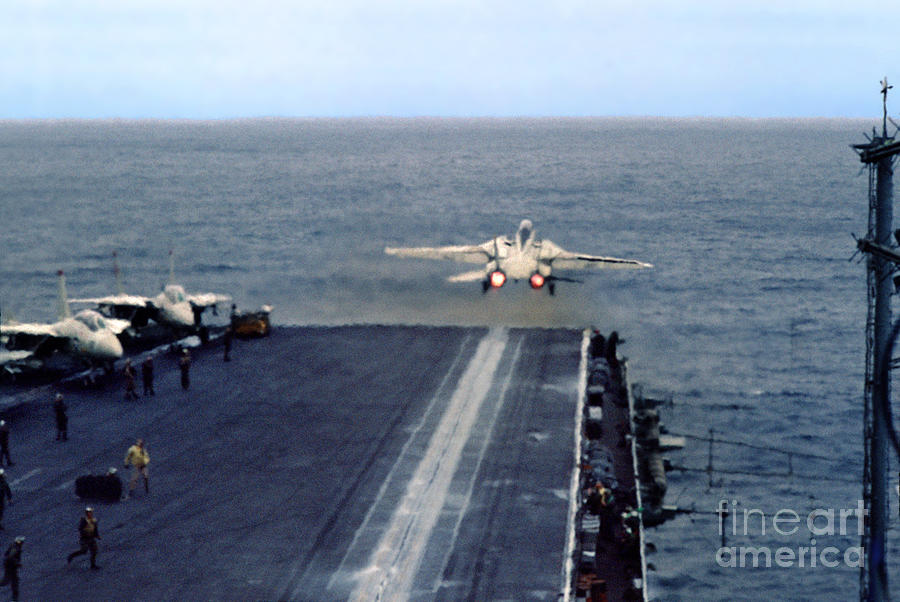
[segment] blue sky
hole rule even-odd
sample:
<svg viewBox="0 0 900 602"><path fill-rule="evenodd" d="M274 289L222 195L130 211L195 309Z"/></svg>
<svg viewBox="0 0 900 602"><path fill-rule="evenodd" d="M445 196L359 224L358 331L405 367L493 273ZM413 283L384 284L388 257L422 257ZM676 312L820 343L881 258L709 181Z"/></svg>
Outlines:
<svg viewBox="0 0 900 602"><path fill-rule="evenodd" d="M433 0L256 0L4 0L0 6L0 118L217 118L275 116L628 116L867 117L880 115L879 80L885 76L900 83L898 28L900 5L888 1L650 0L625 1Z"/></svg>

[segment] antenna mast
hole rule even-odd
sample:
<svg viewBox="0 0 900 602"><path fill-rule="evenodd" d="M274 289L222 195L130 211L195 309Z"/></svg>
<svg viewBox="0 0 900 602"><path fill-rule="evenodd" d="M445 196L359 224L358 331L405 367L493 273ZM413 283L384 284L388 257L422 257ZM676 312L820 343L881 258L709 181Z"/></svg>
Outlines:
<svg viewBox="0 0 900 602"><path fill-rule="evenodd" d="M883 101L883 129L880 137L876 136L868 143L855 145L861 161L869 166L869 220L866 238L857 242L859 248L867 253L868 314L866 326L866 375L864 401L864 451L863 497L867 519L861 541L866 560L860 574L860 600L880 601L889 599L886 559L886 534L888 523L888 505L889 442L887 420L884 410L890 402L890 372L878 367L889 364L890 358L883 357L888 353L891 333L891 304L893 263L890 257L893 247L891 240L893 213L892 165L894 156L900 152L900 143L887 136L887 117L886 100L889 87L886 77L881 81Z"/></svg>
<svg viewBox="0 0 900 602"><path fill-rule="evenodd" d="M888 91L894 87L892 85L888 85L887 76L880 82L882 86L883 106L883 123L882 138L887 140L887 129L886 131L887 115L886 100Z"/></svg>

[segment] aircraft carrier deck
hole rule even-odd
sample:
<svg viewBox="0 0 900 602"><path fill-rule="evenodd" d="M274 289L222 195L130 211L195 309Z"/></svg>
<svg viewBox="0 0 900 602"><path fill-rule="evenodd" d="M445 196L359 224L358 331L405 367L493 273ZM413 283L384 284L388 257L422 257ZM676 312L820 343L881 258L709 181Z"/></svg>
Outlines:
<svg viewBox="0 0 900 602"><path fill-rule="evenodd" d="M190 390L182 391L174 353L156 357L155 396L125 402L122 379L118 376L90 390L72 386L61 389L69 408L69 441L57 443L51 403L54 386L5 391L0 409L12 426L11 449L14 466L6 470L14 498L4 517L0 545L6 546L16 534L26 536L20 585L23 599L160 600L419 600L558 599L564 587L576 447L582 332L562 329L351 326L343 327L279 327L263 340L235 341L231 362L224 362L220 343L193 350ZM77 524L86 503L74 495L74 480L82 474L101 474L114 465L127 483L130 474L121 467L125 452L138 436L145 439L151 459L149 495L140 488L127 502L91 503L100 522L100 571L90 571L84 555L67 566L66 555L78 548Z"/></svg>

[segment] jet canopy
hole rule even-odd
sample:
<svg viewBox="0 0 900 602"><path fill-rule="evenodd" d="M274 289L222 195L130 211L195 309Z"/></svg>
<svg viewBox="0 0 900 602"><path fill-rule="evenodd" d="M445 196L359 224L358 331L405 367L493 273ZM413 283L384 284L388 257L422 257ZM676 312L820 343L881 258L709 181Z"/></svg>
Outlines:
<svg viewBox="0 0 900 602"><path fill-rule="evenodd" d="M524 248L530 239L533 237L534 233L533 225L531 221L526 219L521 222L517 234L517 245L519 249Z"/></svg>
<svg viewBox="0 0 900 602"><path fill-rule="evenodd" d="M89 310L84 310L75 314L74 319L85 325L90 331L95 332L107 329L107 326L103 317L96 312Z"/></svg>
<svg viewBox="0 0 900 602"><path fill-rule="evenodd" d="M184 303L186 300L184 290L181 286L175 285L167 285L163 292L168 301L173 304L177 304Z"/></svg>
<svg viewBox="0 0 900 602"><path fill-rule="evenodd" d="M119 334L130 326L130 322L126 320L105 317L94 310L87 309L78 312L73 319L87 327L92 333L97 333L105 331L109 331L115 334Z"/></svg>

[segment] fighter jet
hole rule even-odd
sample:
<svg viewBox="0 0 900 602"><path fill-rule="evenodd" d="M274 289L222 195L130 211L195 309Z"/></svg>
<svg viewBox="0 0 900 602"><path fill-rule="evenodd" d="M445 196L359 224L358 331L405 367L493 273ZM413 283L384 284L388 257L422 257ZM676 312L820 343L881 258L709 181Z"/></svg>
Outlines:
<svg viewBox="0 0 900 602"><path fill-rule="evenodd" d="M218 303L230 302L232 298L227 295L212 293L204 293L188 294L182 286L174 283L174 265L170 251L170 263L169 282L157 296L151 297L123 294L116 255L114 252L114 268L118 290L118 294L103 297L71 299L71 303L94 303L107 315L130 320L135 328L146 327L150 319L179 329L192 329L201 325L201 315L206 308L211 307L215 308Z"/></svg>
<svg viewBox="0 0 900 602"><path fill-rule="evenodd" d="M24 323L12 322L0 324L0 337L5 348L2 358L5 362L18 362L33 357L45 365L52 362L58 356L64 356L78 363L111 365L112 361L122 356L123 348L117 336L130 325L128 321L105 318L96 311L87 309L80 311L73 316L67 301L64 272L59 271L58 321L54 323Z"/></svg>
<svg viewBox="0 0 900 602"><path fill-rule="evenodd" d="M469 263L484 263L483 268L449 277L449 282L482 282L482 293L491 288L500 288L511 278L514 282L526 278L533 289L540 289L546 286L550 294L554 294L556 281L580 282L567 277L555 275L554 270L569 270L599 268L651 268L651 264L631 259L596 256L567 251L551 241L537 238L532 221L523 219L514 237L498 236L481 244L456 246L399 248L387 247L385 253L400 257L450 260Z"/></svg>

